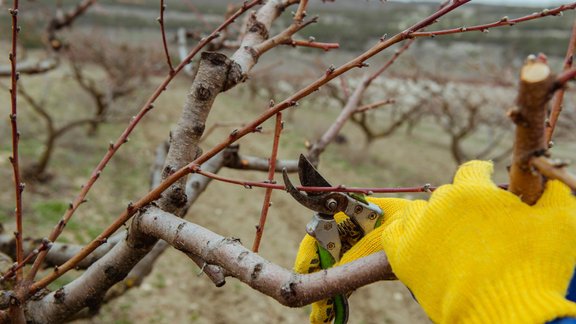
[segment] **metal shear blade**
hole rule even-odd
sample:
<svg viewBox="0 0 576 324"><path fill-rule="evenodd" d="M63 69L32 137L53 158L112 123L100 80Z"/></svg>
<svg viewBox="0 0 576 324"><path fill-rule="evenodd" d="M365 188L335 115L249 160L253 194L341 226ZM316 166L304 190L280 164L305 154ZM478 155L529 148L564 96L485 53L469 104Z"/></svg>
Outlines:
<svg viewBox="0 0 576 324"><path fill-rule="evenodd" d="M290 193L292 197L305 207L322 214L328 214L332 215L337 212L345 210L348 202L345 196L339 193L310 191L305 191L306 194L301 193L291 182L287 174L286 170L283 170L283 178L286 186L286 190ZM300 155L299 166L298 170L300 180L302 185L308 187L331 187L330 183L324 179L308 160L302 155Z"/></svg>

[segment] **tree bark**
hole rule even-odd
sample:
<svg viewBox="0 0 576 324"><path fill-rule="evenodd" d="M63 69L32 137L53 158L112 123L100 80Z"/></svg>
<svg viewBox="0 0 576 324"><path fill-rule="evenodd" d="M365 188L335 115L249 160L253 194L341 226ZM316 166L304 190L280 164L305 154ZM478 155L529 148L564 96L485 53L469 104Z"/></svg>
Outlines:
<svg viewBox="0 0 576 324"><path fill-rule="evenodd" d="M545 122L548 104L553 92L554 77L549 67L544 61L538 59L527 61L520 71L520 82L517 100L517 109L508 114L516 125L516 129L512 163L510 170L510 183L509 190L520 197L525 203L532 205L540 198L544 187L544 179L540 173L536 172L530 164L530 160L534 157L540 156L546 153L547 147L545 135Z"/></svg>

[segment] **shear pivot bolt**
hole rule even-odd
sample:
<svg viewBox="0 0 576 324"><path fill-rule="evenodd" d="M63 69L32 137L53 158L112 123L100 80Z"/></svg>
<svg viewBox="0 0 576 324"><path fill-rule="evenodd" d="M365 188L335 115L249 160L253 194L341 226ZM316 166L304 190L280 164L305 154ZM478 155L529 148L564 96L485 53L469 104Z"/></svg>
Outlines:
<svg viewBox="0 0 576 324"><path fill-rule="evenodd" d="M336 200L332 199L328 199L326 202L326 206L329 210L333 211L337 208L337 204Z"/></svg>
<svg viewBox="0 0 576 324"><path fill-rule="evenodd" d="M324 229L327 231L331 229L332 228L332 224L331 223L328 223L324 224Z"/></svg>
<svg viewBox="0 0 576 324"><path fill-rule="evenodd" d="M335 248L335 243L331 242L330 241L327 245L327 249L331 250Z"/></svg>
<svg viewBox="0 0 576 324"><path fill-rule="evenodd" d="M371 220L373 220L377 218L377 217L376 213L371 213L368 215L368 219Z"/></svg>
<svg viewBox="0 0 576 324"><path fill-rule="evenodd" d="M363 207L359 205L357 205L356 207L355 205L354 212L358 214L362 212L363 211Z"/></svg>

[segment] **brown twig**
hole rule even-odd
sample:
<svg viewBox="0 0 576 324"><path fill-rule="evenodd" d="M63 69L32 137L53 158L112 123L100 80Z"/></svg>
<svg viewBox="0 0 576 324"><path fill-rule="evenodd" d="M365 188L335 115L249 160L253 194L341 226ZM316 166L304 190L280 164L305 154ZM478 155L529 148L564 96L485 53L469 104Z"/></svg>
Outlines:
<svg viewBox="0 0 576 324"><path fill-rule="evenodd" d="M510 184L509 191L519 196L525 203L532 205L537 201L543 192L544 182L542 175L532 169L530 162L534 157L544 154L547 149L545 134L545 124L548 102L553 94L554 76L544 59L529 58L520 71L520 83L517 100L517 110L510 111L509 116L516 125L516 131L514 145L512 164L510 168Z"/></svg>
<svg viewBox="0 0 576 324"><path fill-rule="evenodd" d="M49 23L46 31L49 44L54 50L59 50L63 45L61 41L57 39L55 33L59 30L65 27L69 26L79 17L91 6L98 0L83 0L72 10L64 14L61 18L57 17L53 18Z"/></svg>
<svg viewBox="0 0 576 324"><path fill-rule="evenodd" d="M16 263L7 271L3 274L2 275L2 279L11 277L21 269L28 263L32 261L34 257L35 257L41 252L48 249L52 246L51 242L47 240L41 240L41 244L39 248L33 249L20 263ZM24 245L22 242L22 246Z"/></svg>
<svg viewBox="0 0 576 324"><path fill-rule="evenodd" d="M274 183L274 179L279 143L281 132L283 128L282 114L280 111L276 116L275 129L272 149L269 161L269 168L267 181L270 183ZM257 253L259 249L261 239L263 234L266 221L270 204L271 197L272 193L272 188L266 188L265 194L260 217L259 223L256 228L256 233L253 245L252 250Z"/></svg>
<svg viewBox="0 0 576 324"><path fill-rule="evenodd" d="M83 186L81 191L77 196L59 223L54 228L49 238L53 243L63 230L66 224L80 205L84 201L86 196L114 154L122 145L128 141L128 137L144 116L148 112L153 109L153 105L156 100L162 93L173 79L190 61L201 49L218 36L218 33L242 14L251 8L259 4L262 0L255 0L246 3L233 15L225 21L209 35L201 40L181 63L175 68L173 73L169 73L140 109L138 113L130 122L128 126L114 143L110 145L109 150L93 171L91 176L87 183ZM38 257L33 265L31 270L28 275L30 281L34 279L46 254L45 250ZM125 221L114 223L113 227L119 228ZM105 233L105 238L110 236L115 230ZM93 248L97 247L100 244L94 244ZM79 262L78 258L71 262Z"/></svg>
<svg viewBox="0 0 576 324"><path fill-rule="evenodd" d="M557 91L553 99L552 106L550 114L546 128L546 141L550 144L558 119L563 107L563 103L565 88L563 87ZM572 29L571 36L565 57L563 67L563 71L567 71L572 68L574 53L576 49L576 21L575 19Z"/></svg>
<svg viewBox="0 0 576 324"><path fill-rule="evenodd" d="M293 40L289 39L291 40L287 40L282 44L289 45L295 47L299 46L302 47L306 47L317 48L321 49L325 51L328 51L332 49L336 49L340 47L339 43L329 43L317 42L310 40L309 41L303 40Z"/></svg>
<svg viewBox="0 0 576 324"><path fill-rule="evenodd" d="M243 127L244 125L245 124L235 121L231 122L217 122L211 125L204 133L201 139L200 138L200 142L202 142L212 134L217 128L234 126Z"/></svg>
<svg viewBox="0 0 576 324"><path fill-rule="evenodd" d="M160 25L162 40L164 50L168 66L169 66L170 72L170 73L174 73L174 69L168 49L165 30L164 19L164 13L166 9L166 5L164 4L164 0L160 0L160 15L157 19Z"/></svg>
<svg viewBox="0 0 576 324"><path fill-rule="evenodd" d="M357 108L356 109L355 113L361 113L378 108L383 106L386 105L395 103L397 101L394 99L386 99L369 104L361 106Z"/></svg>
<svg viewBox="0 0 576 324"><path fill-rule="evenodd" d="M244 127L230 134L226 139L185 166L177 170L159 185L137 201L133 203L122 213L95 239L86 245L85 249L60 267L55 271L32 284L30 288L32 293L36 292L68 271L94 250L129 219L141 208L160 197L163 192L174 183L188 174L197 171L199 166L230 145L246 135L252 132L261 124L277 113L288 108L296 105L297 101L316 91L319 87L333 79L352 69L365 66L365 61L385 49L407 38L411 32L427 26L446 14L469 2L471 0L455 0L454 2L391 38L380 42L359 56L338 68L324 75L314 82L268 110ZM238 63L243 68L254 62L253 56L249 63L243 60L242 64Z"/></svg>
<svg viewBox="0 0 576 324"><path fill-rule="evenodd" d="M423 186L411 187L398 187L394 188L380 187L367 188L359 187L349 187L344 185L340 185L329 187L314 187L296 186L298 190L309 192L341 192L370 194L377 193L405 193L428 192L434 191L437 188L427 184ZM286 190L286 187L283 185L272 183L268 181L263 182L238 180L222 176L199 169L194 172L212 179L226 183L240 185L247 189L251 189L255 187L280 190Z"/></svg>
<svg viewBox="0 0 576 324"><path fill-rule="evenodd" d="M17 61L18 35L21 27L18 24L19 0L14 0L13 6L9 11L12 21L12 28L11 51L9 56L11 67L11 86L10 90L11 108L10 118L12 133L12 156L9 158L13 168L13 176L15 196L15 212L16 232L14 233L16 241L16 260L17 264L23 263L24 258L22 237L23 233L22 221L23 217L22 210L22 194L25 185L21 181L19 158L19 142L20 134L18 129L17 116L17 105L18 81L19 75L17 71ZM19 283L22 279L23 271L19 268L16 272L16 278Z"/></svg>
<svg viewBox="0 0 576 324"><path fill-rule="evenodd" d="M576 3L573 3L564 5L551 9L545 9L539 12L518 18L514 19L509 19L507 16L502 18L496 22L485 24L468 27L462 27L436 31L416 32L411 33L409 37L430 37L476 31L487 32L490 28L505 26L512 26L518 23L537 19L548 16L555 16L567 10L571 10L576 8Z"/></svg>
<svg viewBox="0 0 576 324"><path fill-rule="evenodd" d="M565 87L567 83L575 78L576 78L576 68L571 68L569 69L564 71L557 77L554 85L556 89L560 89Z"/></svg>
<svg viewBox="0 0 576 324"><path fill-rule="evenodd" d="M401 54L408 50L415 40L416 39L411 39L406 42L403 45L400 49L396 50L393 56L378 70L369 77L368 76L367 82L371 83L371 82L379 76L391 66Z"/></svg>
<svg viewBox="0 0 576 324"><path fill-rule="evenodd" d="M557 163L546 158L546 157L541 156L539 157L535 157L531 160L531 164L543 175L549 179L556 179L561 181L572 189L573 191L576 190L576 177L568 172L566 169L566 163Z"/></svg>
<svg viewBox="0 0 576 324"><path fill-rule="evenodd" d="M301 0L291 25L280 33L270 38L259 44L253 48L254 52L258 55L261 55L277 45L278 44L282 44L286 42L289 42L294 34L310 24L317 22L317 17L314 18L308 21L304 21L305 16L306 16L305 12L308 2L307 0L303 1Z"/></svg>

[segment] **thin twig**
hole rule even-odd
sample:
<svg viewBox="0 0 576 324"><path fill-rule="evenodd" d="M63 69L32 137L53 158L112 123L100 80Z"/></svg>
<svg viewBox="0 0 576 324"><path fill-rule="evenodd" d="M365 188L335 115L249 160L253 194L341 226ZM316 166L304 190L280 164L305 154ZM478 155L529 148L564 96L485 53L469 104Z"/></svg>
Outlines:
<svg viewBox="0 0 576 324"><path fill-rule="evenodd" d="M157 20L159 22L161 30L162 40L164 50L168 66L169 66L170 72L170 73L174 73L174 69L168 49L165 30L164 19L164 13L166 9L166 5L164 4L164 0L160 0L160 15Z"/></svg>
<svg viewBox="0 0 576 324"><path fill-rule="evenodd" d="M303 1L301 0L291 25L280 33L268 39L254 47L254 50L257 55L261 55L277 45L278 44L282 44L290 41L292 36L299 31L308 25L317 22L317 17L314 18L306 22L304 20L305 16L305 12L308 2L307 0Z"/></svg>
<svg viewBox="0 0 576 324"><path fill-rule="evenodd" d="M308 0L300 0L299 6L298 7L294 16L294 20L299 22L301 23L305 17L306 15L306 9L308 4Z"/></svg>
<svg viewBox="0 0 576 324"><path fill-rule="evenodd" d="M505 26L512 26L518 23L537 19L548 16L556 16L567 10L571 10L576 8L576 3L572 3L570 4L564 5L551 9L545 9L539 12L518 18L514 19L510 19L506 16L496 22L485 24L468 27L462 27L436 31L416 32L410 33L410 37L430 37L476 31L487 32L490 28Z"/></svg>
<svg viewBox="0 0 576 324"><path fill-rule="evenodd" d="M531 160L531 164L537 168L540 173L541 173L549 179L555 179L559 180L568 186L573 190L576 190L576 177L568 172L566 169L566 164L562 163L557 163L550 160L542 156L536 157Z"/></svg>
<svg viewBox="0 0 576 324"><path fill-rule="evenodd" d="M410 39L409 41L405 42L401 48L397 50L391 58L378 70L370 76L366 81L370 83L379 76L391 66L401 54L405 52L412 45L415 40L416 39Z"/></svg>
<svg viewBox="0 0 576 324"><path fill-rule="evenodd" d="M274 179L279 143L281 132L283 128L282 114L280 111L276 116L275 129L272 149L269 161L268 182L270 183L274 183ZM256 229L256 234L253 245L252 250L257 253L259 249L260 242L263 234L268 212L270 206L270 202L272 193L272 188L266 188L264 199L262 207L260 219Z"/></svg>
<svg viewBox="0 0 576 324"><path fill-rule="evenodd" d="M565 88L563 87L557 91L554 97L552 102L552 106L551 110L546 127L546 141L550 144L558 119L563 107L563 103ZM576 19L573 24L571 36L565 57L564 62L563 71L567 71L572 68L574 52L576 49Z"/></svg>
<svg viewBox="0 0 576 324"><path fill-rule="evenodd" d="M318 48L324 50L324 51L328 51L332 49L336 49L340 47L339 43L327 43L311 41L301 40L287 40L282 44L289 45L295 47L299 46L302 47Z"/></svg>
<svg viewBox="0 0 576 324"><path fill-rule="evenodd" d="M13 174L15 197L15 212L16 232L14 233L16 241L16 263L21 264L24 258L23 254L23 243L22 239L23 233L22 220L23 216L22 211L22 193L24 189L24 185L21 181L19 158L19 142L20 134L18 129L17 116L17 94L19 73L17 71L17 58L18 36L20 29L18 24L19 0L14 0L13 6L9 11L11 15L12 23L12 34L11 51L9 56L11 67L11 86L10 90L11 106L11 111L10 118L12 133L12 156L9 158L13 168ZM21 269L16 270L16 278L19 283L22 279L23 273Z"/></svg>
<svg viewBox="0 0 576 324"><path fill-rule="evenodd" d="M56 17L51 20L48 25L46 31L49 44L54 50L59 50L63 45L61 41L56 38L55 32L65 27L69 26L79 17L91 6L98 0L83 0L72 10L66 13L60 17Z"/></svg>
<svg viewBox="0 0 576 324"><path fill-rule="evenodd" d="M394 99L386 99L369 104L361 106L357 108L356 109L355 113L360 113L375 109L383 106L386 105L395 103L397 101Z"/></svg>
<svg viewBox="0 0 576 324"><path fill-rule="evenodd" d="M558 89L564 88L568 82L576 78L576 68L571 68L567 70L566 70L559 75L556 79L555 83L555 87Z"/></svg>
<svg viewBox="0 0 576 324"><path fill-rule="evenodd" d="M24 258L21 263L16 263L7 271L1 276L2 280L6 278L10 278L11 277L21 269L28 263L36 256L41 252L50 248L52 244L52 243L47 240L42 240L40 247L33 250Z"/></svg>
<svg viewBox="0 0 576 324"><path fill-rule="evenodd" d="M437 188L427 184L426 185L414 187L397 187L393 188L387 187L375 187L371 188L357 187L349 187L344 185L340 185L329 187L315 187L297 186L296 188L301 191L312 192L341 192L370 194L377 193L405 193L428 192L434 191ZM247 181L234 179L222 176L199 169L194 172L212 179L223 182L242 186L247 189L251 189L256 187L279 190L286 190L286 186L269 182Z"/></svg>

